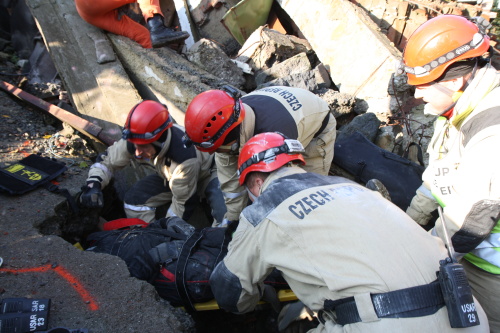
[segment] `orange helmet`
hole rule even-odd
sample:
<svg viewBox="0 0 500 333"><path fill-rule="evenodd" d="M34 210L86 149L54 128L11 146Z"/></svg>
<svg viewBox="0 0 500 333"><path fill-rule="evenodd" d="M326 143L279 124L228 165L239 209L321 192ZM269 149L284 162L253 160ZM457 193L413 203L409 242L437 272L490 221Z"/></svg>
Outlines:
<svg viewBox="0 0 500 333"><path fill-rule="evenodd" d="M214 152L222 145L228 133L241 123L244 119L245 113L240 97L242 96L238 90L229 86L223 86L221 90L210 90L197 95L188 106L185 116L185 131L184 142L185 146L195 145L198 150L205 152Z"/></svg>
<svg viewBox="0 0 500 333"><path fill-rule="evenodd" d="M424 23L418 28L411 35L403 52L403 61L402 68L408 77L408 83L412 85L417 85L426 84L436 80L441 76L450 65L461 60L482 56L488 49L490 39L486 33L489 23L482 18L478 18L477 23L470 20L464 17L455 15L440 15Z"/></svg>
<svg viewBox="0 0 500 333"><path fill-rule="evenodd" d="M136 144L147 144L158 140L160 137L168 128L172 127L173 123L166 106L158 102L150 100L145 100L135 105L129 112L122 134L122 138Z"/></svg>
<svg viewBox="0 0 500 333"><path fill-rule="evenodd" d="M257 134L248 141L244 145L238 159L238 172L240 185L244 185L247 174L254 171L266 172L270 172L275 170L292 161L296 161L304 165L305 163L302 153L304 153L304 149L302 145L298 140L288 139L282 134L278 132L267 132L265 133Z"/></svg>

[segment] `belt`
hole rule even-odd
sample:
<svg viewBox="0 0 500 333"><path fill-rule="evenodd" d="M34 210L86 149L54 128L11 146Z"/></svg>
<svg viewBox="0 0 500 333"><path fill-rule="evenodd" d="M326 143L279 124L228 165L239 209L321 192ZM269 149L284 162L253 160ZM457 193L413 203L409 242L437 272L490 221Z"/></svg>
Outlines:
<svg viewBox="0 0 500 333"><path fill-rule="evenodd" d="M375 312L379 318L403 318L427 316L434 313L445 305L440 286L438 280L429 284L415 287L402 289L385 293L371 294L371 298ZM361 320L354 297L350 297L338 300L324 300L324 310L321 310L318 316L320 321L324 323L324 318L333 312L334 321L341 325L345 325L363 321Z"/></svg>

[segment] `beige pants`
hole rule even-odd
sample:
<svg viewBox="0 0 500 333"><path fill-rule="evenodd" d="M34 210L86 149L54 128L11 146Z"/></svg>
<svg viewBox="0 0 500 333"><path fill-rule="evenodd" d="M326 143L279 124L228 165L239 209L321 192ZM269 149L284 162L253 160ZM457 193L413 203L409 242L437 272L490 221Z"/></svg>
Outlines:
<svg viewBox="0 0 500 333"><path fill-rule="evenodd" d="M485 311L489 321L490 329L492 333L500 333L500 275L492 274L480 269L466 260L462 260L461 263L465 268L467 277L472 288L473 294L480 303Z"/></svg>

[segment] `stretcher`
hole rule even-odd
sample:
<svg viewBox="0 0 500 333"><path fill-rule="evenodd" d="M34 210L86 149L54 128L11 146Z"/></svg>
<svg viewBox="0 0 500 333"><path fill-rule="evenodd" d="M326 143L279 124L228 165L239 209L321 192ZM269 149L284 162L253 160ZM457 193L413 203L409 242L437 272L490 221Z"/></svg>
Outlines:
<svg viewBox="0 0 500 333"><path fill-rule="evenodd" d="M198 311L202 311L219 310L220 308L217 303L215 299L210 301L201 303L196 303L194 304L194 308ZM293 291L289 289L285 289L283 290L279 290L277 293L280 302L285 302L297 300L297 298ZM263 301L258 304L263 304L264 302ZM180 308L184 309L184 306Z"/></svg>

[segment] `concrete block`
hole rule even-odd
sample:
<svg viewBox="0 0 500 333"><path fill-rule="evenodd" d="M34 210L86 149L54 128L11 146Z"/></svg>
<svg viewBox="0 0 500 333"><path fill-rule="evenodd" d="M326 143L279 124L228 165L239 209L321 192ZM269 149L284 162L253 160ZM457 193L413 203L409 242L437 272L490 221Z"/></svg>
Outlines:
<svg viewBox="0 0 500 333"><path fill-rule="evenodd" d="M175 121L184 127L184 113L189 103L197 94L210 89L216 89L228 83L222 79L209 73L168 47L156 49L144 49L138 44L123 36L109 34L111 40L116 53L141 96L145 99L151 99L156 100L166 105Z"/></svg>
<svg viewBox="0 0 500 333"><path fill-rule="evenodd" d="M316 53L319 59L330 71L331 78L339 88L341 92L345 92L367 101L369 111L371 99L385 99L386 110L388 110L390 97L387 93L388 82L402 53L391 45L387 37L379 32L377 27L370 19L364 11L349 1L337 0L313 0L306 2L302 2L290 0L277 0L281 6L285 10L298 26Z"/></svg>
<svg viewBox="0 0 500 333"><path fill-rule="evenodd" d="M275 65L269 69L263 71L258 74L255 79L257 85L265 83L272 80L285 77L294 74L311 70L312 68L310 61L305 52L302 52L282 62Z"/></svg>
<svg viewBox="0 0 500 333"><path fill-rule="evenodd" d="M245 79L243 76L243 70L225 54L223 50L215 43L207 39L201 39L190 48L186 54L188 58L192 63L197 64L200 68L204 68L208 72L219 77L234 86L240 89L245 85Z"/></svg>
<svg viewBox="0 0 500 333"><path fill-rule="evenodd" d="M266 70L300 53L313 51L307 40L290 35L286 35L274 30L263 27L261 27L250 35L243 46L237 60L247 63L256 71Z"/></svg>

